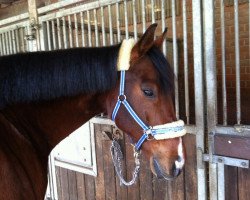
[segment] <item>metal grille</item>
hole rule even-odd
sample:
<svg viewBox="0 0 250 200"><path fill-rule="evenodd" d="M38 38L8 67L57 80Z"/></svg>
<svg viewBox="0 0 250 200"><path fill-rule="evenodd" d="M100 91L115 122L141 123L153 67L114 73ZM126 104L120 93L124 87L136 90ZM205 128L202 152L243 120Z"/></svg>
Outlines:
<svg viewBox="0 0 250 200"><path fill-rule="evenodd" d="M24 26L25 27L12 28L14 29L6 30L1 30L0 28L0 55L5 55L14 54L20 52L24 52L29 50L29 46L27 40L29 39L28 36L28 28Z"/></svg>

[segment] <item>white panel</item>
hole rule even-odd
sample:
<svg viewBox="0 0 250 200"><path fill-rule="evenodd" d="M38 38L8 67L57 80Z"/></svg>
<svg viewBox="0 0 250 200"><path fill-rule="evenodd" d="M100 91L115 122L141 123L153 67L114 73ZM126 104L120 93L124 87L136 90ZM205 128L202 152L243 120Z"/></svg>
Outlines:
<svg viewBox="0 0 250 200"><path fill-rule="evenodd" d="M58 166L88 174L95 175L96 175L96 162L95 158L94 135L94 130L90 127L94 125L93 124L89 122L88 122L82 126L71 134L57 145L53 150L53 155L55 160L55 164Z"/></svg>

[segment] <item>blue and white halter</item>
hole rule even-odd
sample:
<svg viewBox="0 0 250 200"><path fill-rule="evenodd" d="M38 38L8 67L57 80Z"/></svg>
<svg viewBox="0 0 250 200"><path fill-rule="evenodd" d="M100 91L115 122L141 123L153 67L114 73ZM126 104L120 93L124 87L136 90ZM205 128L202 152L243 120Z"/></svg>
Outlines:
<svg viewBox="0 0 250 200"><path fill-rule="evenodd" d="M142 128L144 133L139 140L135 145L135 148L138 152L145 141L149 139L149 136L152 136L154 139L159 140L180 137L186 134L186 131L184 125L184 121L180 120L174 122L161 125L153 126L149 126L144 123L139 117L130 105L126 98L126 96L124 92L125 88L125 70L121 70L120 82L120 86L118 100L112 114L112 119L114 122L118 112L118 111L122 103L133 118L141 127ZM131 58L130 57L130 54L131 48L130 46L130 50L126 52L126 57ZM127 46L123 44L128 41L124 40L122 45L123 46ZM120 62L118 57L118 65L122 63ZM119 53L119 57L121 56L120 51ZM129 52L129 57L127 55ZM120 70L119 65L118 67Z"/></svg>

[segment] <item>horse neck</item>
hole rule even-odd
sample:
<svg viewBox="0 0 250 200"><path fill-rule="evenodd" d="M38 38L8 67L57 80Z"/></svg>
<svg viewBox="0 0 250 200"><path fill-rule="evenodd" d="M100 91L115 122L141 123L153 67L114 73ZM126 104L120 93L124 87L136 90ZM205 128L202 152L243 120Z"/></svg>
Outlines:
<svg viewBox="0 0 250 200"><path fill-rule="evenodd" d="M33 103L25 105L20 106L13 106L8 108L3 111L3 113L6 117L24 137L29 140L37 151L44 155L46 157L50 152L58 143L83 124L96 115L102 112L106 112L103 103L105 100L105 95L101 94L96 94L94 95L80 96L62 99L49 102L39 103Z"/></svg>

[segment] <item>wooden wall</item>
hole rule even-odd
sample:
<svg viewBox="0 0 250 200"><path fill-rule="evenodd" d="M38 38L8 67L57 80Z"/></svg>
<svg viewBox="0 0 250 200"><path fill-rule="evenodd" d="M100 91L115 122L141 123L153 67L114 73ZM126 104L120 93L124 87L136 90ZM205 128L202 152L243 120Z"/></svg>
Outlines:
<svg viewBox="0 0 250 200"><path fill-rule="evenodd" d="M225 166L225 199L228 200L249 200L250 198L250 169L246 169L228 166Z"/></svg>
<svg viewBox="0 0 250 200"><path fill-rule="evenodd" d="M111 127L107 125L102 125L96 124L95 127L98 176L94 177L75 172L61 168L57 168L57 179L59 199L62 200L117 200L185 200L193 200L197 199L196 163L195 136L193 135L189 135L185 136L184 140L187 150L187 158L185 169L181 175L176 180L172 181L158 180L151 172L149 168L149 163L142 156L141 163L141 167L139 179L135 185L128 187L124 186L120 186L119 181L115 173L110 153L111 140L110 140L103 136L103 130L108 131L106 130L112 131ZM127 178L131 180L131 175L134 168L133 150L128 138L126 136L121 142L125 155L125 162L124 166L126 170Z"/></svg>

